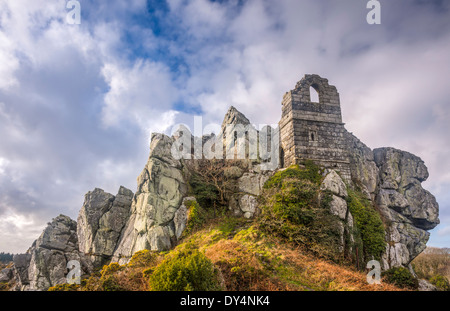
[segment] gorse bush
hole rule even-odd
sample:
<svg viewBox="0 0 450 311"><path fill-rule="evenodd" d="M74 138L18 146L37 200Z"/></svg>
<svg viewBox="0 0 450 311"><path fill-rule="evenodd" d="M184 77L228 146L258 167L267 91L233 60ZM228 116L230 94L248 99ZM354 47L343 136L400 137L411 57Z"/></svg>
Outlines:
<svg viewBox="0 0 450 311"><path fill-rule="evenodd" d="M120 284L118 280L118 276L117 272L118 272L124 269L125 267L120 265L117 263L110 263L109 265L105 265L102 269L100 273L101 274L100 281L100 285L102 290L105 291L120 291L125 290Z"/></svg>
<svg viewBox="0 0 450 311"><path fill-rule="evenodd" d="M380 216L374 208L369 200L365 199L362 194L351 189L348 189L347 205L359 230L363 244L364 253L365 259L376 259L379 261L386 247L384 227Z"/></svg>
<svg viewBox="0 0 450 311"><path fill-rule="evenodd" d="M435 274L430 280L430 284L431 283L437 287L439 289L445 291L450 291L450 285L449 280L444 276L439 274Z"/></svg>
<svg viewBox="0 0 450 311"><path fill-rule="evenodd" d="M154 263L156 262L158 255L155 251L151 251L146 249L137 252L133 255L128 264L128 267L144 267L149 266Z"/></svg>
<svg viewBox="0 0 450 311"><path fill-rule="evenodd" d="M394 267L382 273L383 278L386 282L397 286L402 288L413 289L417 289L418 287L418 280L411 274L409 270L403 267Z"/></svg>
<svg viewBox="0 0 450 311"><path fill-rule="evenodd" d="M196 249L186 249L177 251L169 256L160 263L149 277L149 281L150 289L156 291L180 291L191 290L196 291L219 290L221 289L218 272L210 260L201 252Z"/></svg>

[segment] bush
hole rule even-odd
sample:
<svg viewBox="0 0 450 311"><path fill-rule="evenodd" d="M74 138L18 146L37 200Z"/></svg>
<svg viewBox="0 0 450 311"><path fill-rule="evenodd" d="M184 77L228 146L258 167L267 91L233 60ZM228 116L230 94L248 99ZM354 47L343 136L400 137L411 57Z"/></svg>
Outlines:
<svg viewBox="0 0 450 311"><path fill-rule="evenodd" d="M203 177L198 174L194 173L189 180L190 185L192 194L193 194L201 206L207 208L212 207L216 204L218 205L219 196L219 192L216 187L213 183L209 182Z"/></svg>
<svg viewBox="0 0 450 311"><path fill-rule="evenodd" d="M120 284L119 280L118 279L118 272L123 270L125 267L120 265L117 263L111 263L108 265L104 265L100 273L101 275L99 282L100 280L100 289L104 291L120 291L125 290Z"/></svg>
<svg viewBox="0 0 450 311"><path fill-rule="evenodd" d="M150 289L156 291L183 291L187 290L200 291L217 290L221 289L219 283L218 271L215 268L210 260L202 253L195 249L186 249L178 251L171 255L158 265L150 276L149 281Z"/></svg>
<svg viewBox="0 0 450 311"><path fill-rule="evenodd" d="M146 249L137 252L133 255L128 264L128 267L144 267L149 266L156 262L158 255L154 252Z"/></svg>
<svg viewBox="0 0 450 311"><path fill-rule="evenodd" d="M372 257L379 261L386 247L384 227L380 215L374 208L369 200L365 199L361 193L348 189L348 193L347 204L350 211L359 230L363 244L364 253L365 259L372 259Z"/></svg>
<svg viewBox="0 0 450 311"><path fill-rule="evenodd" d="M439 274L435 274L430 280L430 284L431 283L437 287L439 289L445 291L450 291L450 285L448 280L446 277Z"/></svg>
<svg viewBox="0 0 450 311"><path fill-rule="evenodd" d="M194 230L200 228L205 222L207 218L206 213L195 200L192 201L187 201L186 200L185 205L188 210L188 220L185 232L182 234L186 235L190 233Z"/></svg>
<svg viewBox="0 0 450 311"><path fill-rule="evenodd" d="M388 270L382 274L383 277L386 282L397 286L402 288L413 289L417 289L418 287L418 281L410 272L407 268L401 267L395 267Z"/></svg>
<svg viewBox="0 0 450 311"><path fill-rule="evenodd" d="M304 168L301 168L297 165L292 165L286 169L277 172L265 183L264 188L268 189L275 187L280 187L282 183L286 178L290 178L300 180L307 180L315 184L320 185L323 178L321 168L309 160L304 163Z"/></svg>
<svg viewBox="0 0 450 311"><path fill-rule="evenodd" d="M307 162L304 169L294 165L285 170L277 172L265 184L261 199L261 208L262 212L259 221L262 230L270 234L274 234L296 244L304 246L318 255L330 258L337 258L340 233L336 216L332 215L326 207L330 200L329 196L325 193L323 202L319 198L321 193L319 189L322 179L319 167L314 164Z"/></svg>

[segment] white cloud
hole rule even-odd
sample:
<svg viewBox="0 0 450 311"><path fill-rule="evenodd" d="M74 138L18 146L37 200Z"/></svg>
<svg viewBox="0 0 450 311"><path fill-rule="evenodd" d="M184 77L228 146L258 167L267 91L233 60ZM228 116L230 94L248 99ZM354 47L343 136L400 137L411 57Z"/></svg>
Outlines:
<svg viewBox="0 0 450 311"><path fill-rule="evenodd" d="M13 209L10 209L4 212L0 218L0 230L1 234L0 243L0 249L6 251L13 253L23 253L29 248L34 240L37 239L44 228L45 224L31 215L28 216L14 212Z"/></svg>
<svg viewBox="0 0 450 311"><path fill-rule="evenodd" d="M132 68L130 68L115 64L106 64L103 68L102 73L110 88L108 92L105 96L105 105L102 112L103 116L102 121L105 126L119 126L126 122L137 123L143 131L164 131L173 124L176 113L172 108L178 98L177 90L173 85L169 69L164 65L160 63L142 60L137 60Z"/></svg>
<svg viewBox="0 0 450 311"><path fill-rule="evenodd" d="M6 168L9 163L9 161L7 159L0 157L0 174L4 174Z"/></svg>

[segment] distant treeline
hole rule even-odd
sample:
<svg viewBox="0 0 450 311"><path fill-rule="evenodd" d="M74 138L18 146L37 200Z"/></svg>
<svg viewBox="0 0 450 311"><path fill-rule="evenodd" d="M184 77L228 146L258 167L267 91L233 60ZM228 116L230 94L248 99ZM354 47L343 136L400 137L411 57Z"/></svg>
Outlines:
<svg viewBox="0 0 450 311"><path fill-rule="evenodd" d="M11 262L13 259L13 254L1 252L0 255L0 262L7 263Z"/></svg>

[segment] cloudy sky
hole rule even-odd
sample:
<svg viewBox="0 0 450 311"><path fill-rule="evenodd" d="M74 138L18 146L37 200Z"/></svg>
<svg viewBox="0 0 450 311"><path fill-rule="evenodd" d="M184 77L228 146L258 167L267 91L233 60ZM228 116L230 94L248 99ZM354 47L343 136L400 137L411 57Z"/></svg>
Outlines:
<svg viewBox="0 0 450 311"><path fill-rule="evenodd" d="M430 246L450 247L450 1L411 0L381 1L381 25L368 25L366 0L232 0L228 1L184 0L81 0L81 25L67 24L67 0L0 0L0 252L24 252L53 217L64 214L76 219L86 192L98 187L115 195L120 185L136 190L136 179L146 162L149 150L149 139L151 131L168 132L175 123L192 121L194 114L203 116L204 123L221 122L229 106L234 105L255 124L275 124L280 119L282 95L307 73L318 73L339 89L345 126L371 148L391 146L411 152L421 157L429 168L430 178L423 185L436 196L439 203L441 224L431 232Z"/></svg>

